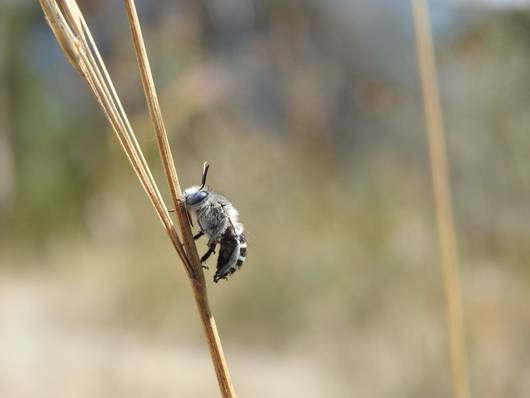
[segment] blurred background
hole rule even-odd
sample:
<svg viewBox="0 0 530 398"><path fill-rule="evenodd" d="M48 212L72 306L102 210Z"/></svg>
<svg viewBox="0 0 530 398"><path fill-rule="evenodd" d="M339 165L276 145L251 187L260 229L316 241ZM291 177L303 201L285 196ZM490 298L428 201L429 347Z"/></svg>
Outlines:
<svg viewBox="0 0 530 398"><path fill-rule="evenodd" d="M167 0L137 2L161 103L182 186L198 184L203 160L211 162L209 184L235 202L249 233L249 255L243 269L226 282L211 283L215 260L207 273L210 297L236 388L240 397L449 397L451 393L448 348L426 142L410 7L407 1L379 0ZM0 397L217 397L217 384L184 270L92 95L64 58L43 17L37 1L0 0ZM530 397L530 235L527 230L530 220L530 2L522 0L430 1L447 137L459 247L472 389L476 397ZM80 1L136 131L161 185L165 186L145 105L122 1Z"/></svg>

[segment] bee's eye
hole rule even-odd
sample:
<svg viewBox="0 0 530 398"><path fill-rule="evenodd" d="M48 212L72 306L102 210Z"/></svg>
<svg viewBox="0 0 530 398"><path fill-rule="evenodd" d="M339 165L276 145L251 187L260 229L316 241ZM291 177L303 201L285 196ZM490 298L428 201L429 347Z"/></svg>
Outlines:
<svg viewBox="0 0 530 398"><path fill-rule="evenodd" d="M208 195L208 193L204 191L200 190L202 191L198 191L186 196L186 203L190 205L194 205L199 203L205 199Z"/></svg>

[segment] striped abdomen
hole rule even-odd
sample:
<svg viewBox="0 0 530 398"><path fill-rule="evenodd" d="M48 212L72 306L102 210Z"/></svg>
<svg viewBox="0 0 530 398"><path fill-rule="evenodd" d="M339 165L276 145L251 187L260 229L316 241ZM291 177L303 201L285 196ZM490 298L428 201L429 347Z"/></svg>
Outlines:
<svg viewBox="0 0 530 398"><path fill-rule="evenodd" d="M214 278L214 282L224 279L228 276L232 274L242 266L246 258L247 246L245 235L241 234L236 236L233 235L231 229L228 228L220 242L220 249L217 264L217 269Z"/></svg>

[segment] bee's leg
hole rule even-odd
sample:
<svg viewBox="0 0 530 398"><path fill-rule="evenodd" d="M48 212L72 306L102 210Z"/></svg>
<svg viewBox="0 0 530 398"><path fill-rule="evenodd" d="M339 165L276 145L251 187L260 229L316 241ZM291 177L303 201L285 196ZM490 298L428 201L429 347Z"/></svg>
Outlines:
<svg viewBox="0 0 530 398"><path fill-rule="evenodd" d="M201 263L205 263L207 260L211 255L211 254L215 253L215 246L210 246L208 250L200 259Z"/></svg>
<svg viewBox="0 0 530 398"><path fill-rule="evenodd" d="M194 226L192 218L189 210L186 207L186 212L188 219L189 222L191 227L193 227Z"/></svg>
<svg viewBox="0 0 530 398"><path fill-rule="evenodd" d="M212 239L211 238L208 242L208 246L211 251L215 254L215 249L218 242L216 240Z"/></svg>
<svg viewBox="0 0 530 398"><path fill-rule="evenodd" d="M204 235L204 231L200 230L202 231L200 231L195 235L193 237L194 240L196 240L203 236Z"/></svg>

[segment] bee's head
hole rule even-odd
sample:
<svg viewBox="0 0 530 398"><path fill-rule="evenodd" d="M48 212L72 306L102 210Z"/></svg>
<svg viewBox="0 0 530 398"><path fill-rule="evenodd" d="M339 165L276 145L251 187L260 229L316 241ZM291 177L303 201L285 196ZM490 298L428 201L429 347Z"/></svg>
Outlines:
<svg viewBox="0 0 530 398"><path fill-rule="evenodd" d="M184 191L184 197L186 205L190 206L194 206L199 204L204 200L205 200L208 195L207 191L201 189L201 187L197 186L193 186L188 188Z"/></svg>
<svg viewBox="0 0 530 398"><path fill-rule="evenodd" d="M207 197L209 193L205 188L206 181L209 165L206 161L203 165L202 184L201 186L193 186L189 188L184 191L184 197L186 205L193 207L198 205L204 201Z"/></svg>

